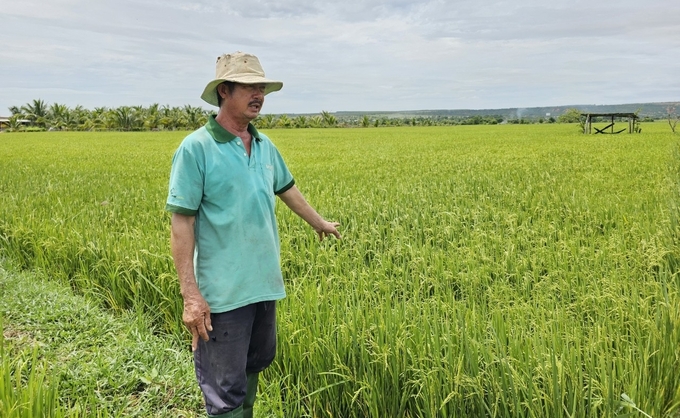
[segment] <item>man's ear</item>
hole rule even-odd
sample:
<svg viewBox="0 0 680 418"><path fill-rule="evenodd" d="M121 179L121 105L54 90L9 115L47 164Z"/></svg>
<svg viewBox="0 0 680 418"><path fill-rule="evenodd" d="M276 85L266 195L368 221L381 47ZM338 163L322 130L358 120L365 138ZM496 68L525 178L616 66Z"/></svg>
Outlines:
<svg viewBox="0 0 680 418"><path fill-rule="evenodd" d="M221 99L225 99L228 93L225 85L223 84L219 84L217 87L217 93L220 97Z"/></svg>

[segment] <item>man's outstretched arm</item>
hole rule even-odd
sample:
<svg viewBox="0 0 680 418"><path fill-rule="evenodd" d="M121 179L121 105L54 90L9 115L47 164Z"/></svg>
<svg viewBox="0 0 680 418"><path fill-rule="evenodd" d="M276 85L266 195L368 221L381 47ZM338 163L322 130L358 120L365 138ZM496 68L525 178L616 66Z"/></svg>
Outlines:
<svg viewBox="0 0 680 418"><path fill-rule="evenodd" d="M317 233L320 240L329 235L333 235L340 240L341 236L337 230L337 228L340 224L336 222L329 222L322 218L309 204L296 186L295 186L278 195L285 204L295 213L308 223Z"/></svg>

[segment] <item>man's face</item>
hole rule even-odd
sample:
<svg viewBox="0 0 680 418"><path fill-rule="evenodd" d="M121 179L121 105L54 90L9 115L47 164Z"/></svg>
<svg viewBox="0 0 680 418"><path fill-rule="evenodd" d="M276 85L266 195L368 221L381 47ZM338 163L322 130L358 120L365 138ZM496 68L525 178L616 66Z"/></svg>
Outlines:
<svg viewBox="0 0 680 418"><path fill-rule="evenodd" d="M264 101L265 84L240 84L236 83L233 91L230 95L225 85L220 86L227 96L223 107L228 114L236 118L246 120L249 122L256 118L259 114L263 105Z"/></svg>

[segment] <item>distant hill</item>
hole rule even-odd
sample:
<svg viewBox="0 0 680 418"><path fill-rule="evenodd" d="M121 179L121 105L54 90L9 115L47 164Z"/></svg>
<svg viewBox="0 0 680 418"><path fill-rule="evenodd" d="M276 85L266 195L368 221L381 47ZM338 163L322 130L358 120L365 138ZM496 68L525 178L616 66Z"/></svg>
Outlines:
<svg viewBox="0 0 680 418"><path fill-rule="evenodd" d="M358 117L364 115L375 117L402 118L411 117L444 116L463 117L497 115L509 119L558 117L568 109L575 108L583 112L600 113L638 113L640 117L666 118L668 106L676 106L676 112L680 112L680 102L657 102L655 103L639 103L612 105L572 105L541 107L517 108L483 109L424 110L382 112L338 111L333 114L339 117L344 118Z"/></svg>

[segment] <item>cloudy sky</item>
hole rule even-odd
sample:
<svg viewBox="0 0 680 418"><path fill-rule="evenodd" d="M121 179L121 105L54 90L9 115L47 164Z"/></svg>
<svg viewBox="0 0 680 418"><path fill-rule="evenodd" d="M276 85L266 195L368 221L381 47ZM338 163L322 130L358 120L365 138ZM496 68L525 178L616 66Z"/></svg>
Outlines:
<svg viewBox="0 0 680 418"><path fill-rule="evenodd" d="M284 81L284 89L267 97L263 113L316 113L322 111L360 111L526 107L578 104L613 104L680 100L680 2L673 0L573 0L561 1L529 0L504 1L484 0L276 0L0 0L0 116L9 114L7 108L37 99L83 107L163 104L211 107L198 98L206 84L215 76L214 63L219 54L240 50L258 55L268 77Z"/></svg>

